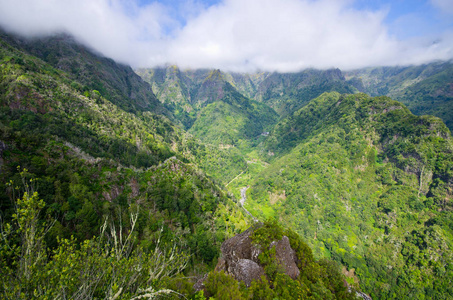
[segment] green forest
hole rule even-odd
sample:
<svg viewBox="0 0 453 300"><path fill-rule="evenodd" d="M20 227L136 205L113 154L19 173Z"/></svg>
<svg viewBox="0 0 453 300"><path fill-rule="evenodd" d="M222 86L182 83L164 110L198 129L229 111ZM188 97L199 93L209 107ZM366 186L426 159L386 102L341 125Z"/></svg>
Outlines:
<svg viewBox="0 0 453 300"><path fill-rule="evenodd" d="M343 73L338 69L320 71L312 69L288 74L260 72L252 74L233 73L216 70L181 70L176 66L136 70L94 53L67 35L24 40L0 31L0 197L0 299L368 299L453 299L453 141L451 136L450 99L442 88L451 77L450 63L421 66L417 69L367 69ZM265 274L248 285L218 268L223 242L251 229L252 245L261 251L258 260ZM287 236L301 274L295 279L286 274L272 245ZM403 90L391 84L394 78L407 82L423 75L423 79Z"/></svg>

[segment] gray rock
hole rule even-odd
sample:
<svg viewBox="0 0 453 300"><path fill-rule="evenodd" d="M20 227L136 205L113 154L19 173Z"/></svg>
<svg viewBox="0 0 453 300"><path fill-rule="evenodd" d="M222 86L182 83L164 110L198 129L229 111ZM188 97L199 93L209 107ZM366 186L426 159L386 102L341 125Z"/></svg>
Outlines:
<svg viewBox="0 0 453 300"><path fill-rule="evenodd" d="M208 277L208 273L206 273L203 277L199 278L196 283L195 283L193 287L195 291L197 291L204 290L205 288L204 282L207 278Z"/></svg>
<svg viewBox="0 0 453 300"><path fill-rule="evenodd" d="M297 266L296 262L297 258L295 251L290 246L289 238L283 235L283 238L279 241L271 243L271 247L275 245L276 251L276 258L279 264L285 268L285 273L293 279L296 279L300 275L300 271Z"/></svg>
<svg viewBox="0 0 453 300"><path fill-rule="evenodd" d="M227 240L221 245L221 249L222 255L228 265L228 262L236 261L239 259L249 259L259 264L258 256L261 252L258 248L252 245L252 241L250 237L252 230L248 229L242 233L235 236Z"/></svg>
<svg viewBox="0 0 453 300"><path fill-rule="evenodd" d="M249 259L240 259L236 262L230 266L231 271L234 278L239 281L243 281L248 288L253 280L258 280L261 276L265 275L264 269L257 263Z"/></svg>
<svg viewBox="0 0 453 300"><path fill-rule="evenodd" d="M262 251L257 247L253 245L250 236L252 232L252 227L244 232L233 237L225 241L221 247L222 256L219 261L216 267L216 271L224 270L228 274L232 275L237 280L243 281L248 287L253 280L258 280L261 276L265 275L264 268L260 265L258 257ZM300 273L300 271L297 266L297 259L295 251L291 248L288 237L284 236L281 240L272 242L268 248L275 247L276 253L276 259L279 265L281 265L287 275L294 279L298 277Z"/></svg>

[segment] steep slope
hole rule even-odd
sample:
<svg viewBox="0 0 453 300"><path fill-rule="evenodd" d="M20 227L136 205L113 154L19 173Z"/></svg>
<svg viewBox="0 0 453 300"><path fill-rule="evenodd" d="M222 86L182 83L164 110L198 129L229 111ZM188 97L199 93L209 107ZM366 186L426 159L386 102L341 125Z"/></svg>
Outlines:
<svg viewBox="0 0 453 300"><path fill-rule="evenodd" d="M5 298L110 298L127 299L165 293L171 288L188 297L204 298L202 294L195 295L187 275L192 278L209 269L209 263L216 261L222 241L248 228L250 220L227 193L201 171L197 163L208 169L220 165L224 173L243 164L243 158L199 143L150 106L128 105L129 97L120 103L97 90L79 89L82 84L73 74L56 68L42 60L0 39L0 181L7 186L0 191L1 223L0 258L1 295ZM301 287L309 286L311 294L332 296L346 293L337 267L326 262L318 262L302 258L310 264L300 266L312 272L295 284ZM233 107L241 107L244 113L254 112L259 105L239 95L227 83L218 92L226 94L221 101ZM291 246L298 251L312 255L306 246L295 235ZM277 274L280 290L288 292L295 286ZM207 102L217 94L206 87ZM115 86L107 77L100 76L106 81L102 86ZM87 71L85 78L101 78ZM98 70L106 68L101 61ZM260 293L259 287L250 292ZM79 55L69 56L79 60Z"/></svg>
<svg viewBox="0 0 453 300"><path fill-rule="evenodd" d="M245 82L252 84L249 78L245 75L223 73L219 70L188 70L181 72L176 66L169 66L165 68L141 69L136 71L146 80L151 83L160 100L168 108L183 122L192 134L206 143L217 145L222 145L228 148L232 146L248 147L257 143L261 133L268 131L277 119L277 114L266 105L249 99L239 92L236 87L240 86L242 90L248 90L244 86ZM242 84L237 84L234 80L235 79Z"/></svg>
<svg viewBox="0 0 453 300"><path fill-rule="evenodd" d="M453 144L449 130L440 119L429 116L418 117L411 114L405 106L386 97L372 98L364 94L348 95L331 93L321 95L291 116L279 122L263 145L262 153L275 155L270 157L271 165L253 179L247 192L247 209L256 216L275 216L282 222L297 230L314 249L315 255L331 257L347 266L349 274L354 273L362 289L376 299L429 297L433 299L446 299L452 294L453 262L452 250L453 242L452 204L453 178Z"/></svg>
<svg viewBox="0 0 453 300"><path fill-rule="evenodd" d="M200 69L192 70L180 70L176 65L171 65L164 67L158 67L149 69L145 68L135 70L135 72L147 82L152 85L153 90L159 100L168 106L172 107L171 102L174 106L173 109L177 109L181 108L185 111L189 112L196 107L201 107L206 100L207 93L210 93L210 86L215 85L216 80L221 82L226 81L232 85L239 93L248 98L253 99L257 91L259 84L270 74L266 72L250 74L223 72L219 70Z"/></svg>
<svg viewBox="0 0 453 300"><path fill-rule="evenodd" d="M288 116L324 92L334 91L344 93L365 92L372 96L378 96L385 95L403 103L415 114L419 115L428 114L437 116L443 119L447 126L452 130L451 109L452 91L453 65L451 61L445 62L441 61L423 65L402 67L384 67L368 68L344 72L337 69L325 70L308 69L295 73L271 73L265 72L249 74L245 73L229 73L221 72L224 78L228 82L239 92L246 97L266 104L272 108L281 116ZM188 103L197 103L197 94L205 79L209 74L210 70L191 70L181 71L173 66L165 69L137 70L137 72L147 81L159 87L158 91L164 95L164 99L170 95L168 102L176 101L171 99L184 99L182 106L170 109L180 114L183 110L187 115L192 111ZM171 72L178 74L178 80L172 80ZM193 122L196 118L193 114L189 117L183 117ZM166 78L161 76L162 70L166 70ZM187 129L193 124L186 120ZM156 73L156 78L148 75Z"/></svg>
<svg viewBox="0 0 453 300"><path fill-rule="evenodd" d="M142 154L136 154L135 148L140 148L149 132L158 133L162 142L165 138L165 146L152 146L154 150L165 148L168 153L178 153L195 162L213 178L222 182L230 180L246 167L244 159L239 158L230 150L219 149L207 146L210 150L206 152L206 146L194 141L173 124L179 125L178 119L183 122L187 120L187 116L179 118L179 114L172 106L165 108L156 97L148 83L144 81L129 67L115 62L91 51L83 45L75 41L73 37L63 34L32 39L28 39L6 34L0 31L0 34L7 43L27 53L40 58L52 66L49 72L56 70L63 71L57 73L65 78L66 82L76 93L96 99L96 103L99 105L101 97L105 99L121 111L133 114L130 119L134 120L138 117L145 125L141 124L141 136L136 136L135 145L131 138L127 146L107 146L112 150L121 153L121 157L128 156L132 160L141 161L140 166L147 166L157 163L159 159L144 158ZM127 134L132 127L120 126L111 130ZM225 166L225 172L221 173L215 171L219 162ZM17 61L28 68L33 68L33 62L25 62ZM103 111L97 113L98 122L104 122ZM91 143L91 148L102 147L103 143ZM114 127L119 124L108 124L108 127ZM63 117L64 122L68 122L67 118ZM104 127L102 123L97 129ZM102 155L96 152L95 156ZM176 117L172 112L178 113ZM92 115L91 110L87 115ZM127 139L123 137L123 142ZM106 152L104 148L101 152ZM168 151L171 147L172 151Z"/></svg>
<svg viewBox="0 0 453 300"><path fill-rule="evenodd" d="M247 97L251 99L257 100L256 95L261 83L268 77L272 74L268 72L243 73L237 73L231 72L226 74L227 81L231 84L242 94Z"/></svg>
<svg viewBox="0 0 453 300"><path fill-rule="evenodd" d="M355 86L357 82L347 82L339 69L323 70L309 69L294 73L271 73L267 72L245 73L223 72L217 70L215 73L228 83L237 91L247 98L263 103L271 107L281 116L289 115L306 104L310 100L325 92L336 91L342 93L353 93L358 91ZM151 84L156 94L164 96L160 100L164 103L178 102L181 108L187 103L200 107L200 101L205 103L205 81L207 77L214 75L213 70L189 70L181 71L175 66L169 66L165 68L135 70L143 79Z"/></svg>
<svg viewBox="0 0 453 300"><path fill-rule="evenodd" d="M206 146L202 146L163 116L146 110L136 114L125 111L95 90L82 94L76 87L79 83L70 74L54 68L48 64L15 48L1 39L0 50L0 70L2 78L0 85L0 108L1 180L4 184L9 182L20 191L24 187L23 180L33 179L40 198L45 201L47 217L58 221L49 233L47 243L53 247L57 245L57 238L68 238L73 234L80 242L98 233L105 216L118 222L139 207L141 224L137 232L138 241L149 239L149 243L156 243L158 236L157 230L162 227L162 241L170 242L177 234L187 251L196 254L197 259L209 262L217 255L221 240L245 227L248 222L231 198L200 170L196 163L209 167L225 160L226 170L232 158L223 156L215 149L206 154ZM9 188L0 192L0 206L2 210L2 221L13 218L16 195L15 189ZM20 176L18 170L27 169L25 178ZM239 166L245 165L242 159L234 158Z"/></svg>
<svg viewBox="0 0 453 300"><path fill-rule="evenodd" d="M0 42L0 181L8 187L0 192L1 221L17 225L27 219L28 207L16 199L36 200L33 191L38 191L41 202L32 226L43 228L46 221L56 220L38 249L39 263L33 266L34 276L23 265L20 234L28 231L17 227L3 227L0 248L0 277L9 279L0 288L0 294L6 298L58 297L45 291L54 289L70 298L79 294L79 285L62 283L85 279L84 259L87 253L98 253L100 248L87 248L104 227L120 228L119 232L112 230L103 247L106 260L116 261L118 268L104 272L102 263L95 278L105 280L96 292L99 298L112 298L117 294L129 299L142 289L167 287L170 283L191 295L188 281L149 276L146 258L157 252L157 259L170 259L174 252L161 251L156 247L166 243L171 248L176 239L182 252L192 254L190 276L204 273L217 258L221 241L247 228L251 219L219 185L233 182L246 193L246 205L255 217L275 217L301 234L318 258L329 257L346 266L349 284L358 285L375 298L419 298L446 299L452 295L453 197L453 145L449 130L438 118L413 116L405 106L386 97L372 98L364 94L346 95L326 93L311 101L306 102L324 89L354 90L347 84L354 83L360 89L360 81L345 82L338 70L322 72L312 70L295 74L226 74L216 70L180 71L172 66L152 74L165 107L158 103L149 89L130 69L94 54L65 36L28 41L4 35ZM277 265L269 263L270 249L262 259L272 282L256 282L253 289L244 292L245 297L289 296L336 297L345 292L337 266L326 260L314 260L306 246L297 240L308 262L299 281L288 281ZM140 284L127 286L126 281L103 276L118 270L125 272L146 271ZM281 231L266 227L263 248L280 239ZM203 144L174 124L166 108L173 112ZM216 282L238 283L212 274L213 290L226 291ZM429 85L448 78L450 73L433 71ZM245 159L238 149L262 158L268 162ZM123 238L131 241L123 257L118 254L118 242L123 250ZM277 122L277 113L263 102L273 104L286 117ZM436 93L451 93L440 84L435 86ZM275 231L278 238L269 240L265 235ZM261 102L249 99L261 91ZM422 91L414 83L414 95Z"/></svg>
<svg viewBox="0 0 453 300"><path fill-rule="evenodd" d="M134 72L129 66L119 64L112 60L95 53L86 47L74 40L74 38L65 34L57 34L53 36L30 39L23 38L6 34L0 30L0 37L11 45L43 60L48 63L56 69L65 71L68 77L75 81L72 87L82 93L97 90L103 96L122 109L128 112L150 111L171 116L162 106L153 93L150 86L146 83L138 76Z"/></svg>
<svg viewBox="0 0 453 300"><path fill-rule="evenodd" d="M449 62L436 62L424 65L404 67L391 67L371 68L345 72L345 74L351 84L355 85L360 91L366 92L373 96L386 95L405 104L415 114L420 115L429 114L442 118L449 128L453 130L453 64L450 60Z"/></svg>
<svg viewBox="0 0 453 300"><path fill-rule="evenodd" d="M145 69L137 70L137 73L150 83L161 101L167 104L176 115L185 110L185 114L181 119L185 119L186 128L200 138L209 143L235 145L241 140L257 137L262 133L268 131L276 118L271 116L272 112L266 106L273 108L281 116L285 116L304 106L309 100L318 96L324 92L335 91L343 93L352 93L358 90L346 81L340 70L336 69L323 71L310 69L295 73L269 73L265 72L252 74L230 73L225 73L218 70L192 70L180 71L176 66L169 66L165 68ZM253 100L245 111L248 115L243 115L246 98ZM191 120L187 122L187 115L190 111ZM251 132L243 131L250 128Z"/></svg>
<svg viewBox="0 0 453 300"><path fill-rule="evenodd" d="M222 87L226 75L218 70L208 70L202 69L181 71L177 66L170 65L165 67L160 67L149 69L137 69L136 73L152 86L154 92L167 109L169 109L184 125L186 129L190 128L196 119L196 112L200 109L213 101L221 100L222 96Z"/></svg>
<svg viewBox="0 0 453 300"><path fill-rule="evenodd" d="M189 88L191 84L187 87L184 79L185 75L175 66L169 66L164 68L143 69L139 69L135 71L144 81L149 83L152 87L153 91L162 104L179 120L180 120L186 129L191 127L195 119L195 113L191 103L191 94Z"/></svg>
<svg viewBox="0 0 453 300"><path fill-rule="evenodd" d="M303 71L295 73L273 73L265 78L260 84L254 99L267 104L274 109L282 116L286 116L291 114L308 103L311 99L315 98L325 92L329 92L334 91L342 93L353 93L357 90L347 83L342 73L339 69L321 70L308 69Z"/></svg>
<svg viewBox="0 0 453 300"><path fill-rule="evenodd" d="M277 121L277 115L272 109L260 103L248 99L234 89L230 83L226 82L218 70L211 72L200 88L197 95L198 102L198 106L202 107L197 115L197 119L189 131L202 140L208 143L219 144L234 146L245 146L256 143L261 133L268 130Z"/></svg>

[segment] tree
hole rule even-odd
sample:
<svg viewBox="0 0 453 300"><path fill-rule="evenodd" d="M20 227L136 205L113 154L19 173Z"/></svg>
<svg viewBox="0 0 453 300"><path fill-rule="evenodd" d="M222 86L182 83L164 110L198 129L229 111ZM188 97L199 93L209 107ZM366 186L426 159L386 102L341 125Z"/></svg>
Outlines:
<svg viewBox="0 0 453 300"><path fill-rule="evenodd" d="M40 213L45 206L44 201L39 199L38 194L28 182L33 183L33 179L26 181L28 175L26 170L20 173L25 191L15 202L16 209L11 222L1 228L0 259L0 273L2 280L0 295L6 299L28 299L35 298L58 299L83 299L98 298L121 299L152 299L167 294L182 295L167 288L160 283L162 278L170 278L182 272L188 264L189 257L179 250L175 243L170 249L161 245L159 239L154 249L149 250L136 245L134 232L138 216L138 210L130 215L130 227L124 228L122 224L116 225L105 220L99 236L79 242L73 237L66 239L57 238L58 246L52 251L46 252L44 237L50 227L40 220Z"/></svg>

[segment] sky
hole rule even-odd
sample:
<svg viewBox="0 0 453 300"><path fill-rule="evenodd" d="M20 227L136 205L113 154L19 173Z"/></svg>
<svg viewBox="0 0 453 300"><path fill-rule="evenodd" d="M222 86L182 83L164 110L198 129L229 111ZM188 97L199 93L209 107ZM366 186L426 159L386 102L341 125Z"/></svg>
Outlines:
<svg viewBox="0 0 453 300"><path fill-rule="evenodd" d="M244 0L62 0L0 0L0 28L29 37L40 36L64 32L72 34L77 40L119 62L128 64L135 68L161 66L168 64L175 64L182 68L218 68L223 70L243 72L266 71L294 72L307 68L337 68L347 70L371 66L386 66L420 64L436 60L448 60L453 58L453 0Z"/></svg>

